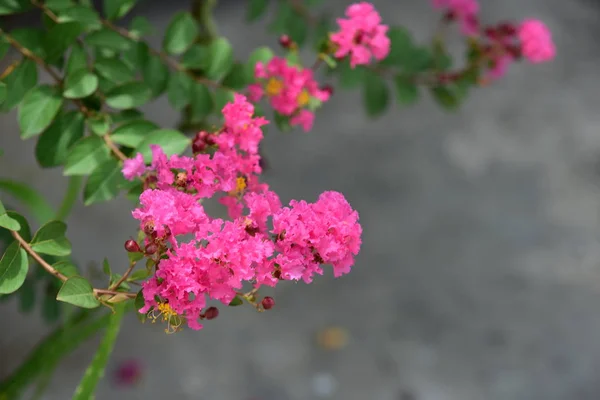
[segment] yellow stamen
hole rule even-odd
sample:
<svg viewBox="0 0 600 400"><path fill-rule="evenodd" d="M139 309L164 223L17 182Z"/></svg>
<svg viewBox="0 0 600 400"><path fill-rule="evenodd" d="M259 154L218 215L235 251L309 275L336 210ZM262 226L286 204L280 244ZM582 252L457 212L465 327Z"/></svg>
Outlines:
<svg viewBox="0 0 600 400"><path fill-rule="evenodd" d="M300 94L297 99L297 102L299 107L303 107L305 106L309 103L310 99L310 95L307 90L304 89Z"/></svg>
<svg viewBox="0 0 600 400"><path fill-rule="evenodd" d="M238 177L236 180L236 188L230 192L229 193L230 196L237 196L243 193L247 186L246 179L245 177Z"/></svg>
<svg viewBox="0 0 600 400"><path fill-rule="evenodd" d="M148 317L152 320L152 323L155 323L158 318L161 318L163 322L167 322L167 327L165 330L166 334L175 333L180 330L184 319L176 313L168 303L159 303L157 307L156 307L148 313Z"/></svg>
<svg viewBox="0 0 600 400"><path fill-rule="evenodd" d="M270 96L274 96L280 94L283 89L284 86L282 81L276 78L270 78L268 82L265 89L267 95Z"/></svg>

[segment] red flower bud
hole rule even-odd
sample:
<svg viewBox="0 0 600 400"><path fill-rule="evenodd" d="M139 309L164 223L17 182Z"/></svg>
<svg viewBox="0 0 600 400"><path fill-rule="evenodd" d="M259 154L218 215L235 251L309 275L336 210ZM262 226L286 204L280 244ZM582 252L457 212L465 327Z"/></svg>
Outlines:
<svg viewBox="0 0 600 400"><path fill-rule="evenodd" d="M268 310L274 307L275 303L274 299L272 297L266 296L268 297L264 297L261 303L263 308L266 310Z"/></svg>
<svg viewBox="0 0 600 400"><path fill-rule="evenodd" d="M217 318L219 314L219 311L217 307L211 306L205 311L204 316L207 320L211 320Z"/></svg>
<svg viewBox="0 0 600 400"><path fill-rule="evenodd" d="M147 255L151 255L155 253L158 249L157 245L153 243L149 243L145 248L145 252Z"/></svg>
<svg viewBox="0 0 600 400"><path fill-rule="evenodd" d="M141 252L141 249L137 242L132 239L130 239L125 242L124 246L127 252L136 253Z"/></svg>
<svg viewBox="0 0 600 400"><path fill-rule="evenodd" d="M287 49L291 47L293 43L293 42L289 36L287 35L282 35L279 39L279 43L282 47Z"/></svg>

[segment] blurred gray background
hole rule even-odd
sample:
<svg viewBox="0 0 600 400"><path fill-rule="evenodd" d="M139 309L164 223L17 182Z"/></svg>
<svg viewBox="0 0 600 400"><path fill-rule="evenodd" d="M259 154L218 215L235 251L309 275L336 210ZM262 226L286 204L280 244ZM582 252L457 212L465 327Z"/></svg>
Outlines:
<svg viewBox="0 0 600 400"><path fill-rule="evenodd" d="M380 400L600 400L600 111L600 44L600 3L587 0L482 0L484 22L535 17L544 20L553 31L559 56L553 63L536 67L516 64L505 79L488 88L474 91L460 112L447 114L426 97L415 107L394 110L374 122L364 116L359 92L338 91L319 113L313 132L269 133L264 148L271 167L264 177L284 200L303 198L313 202L322 190L342 191L360 213L365 241L352 274L336 280L327 275L311 285L284 283L273 292L278 305L262 315L246 306L225 310L202 331L166 336L160 325L141 325L132 314L128 317L97 399L302 400L311 399ZM107 254L113 265L126 264L123 243L136 229L125 199L107 204L75 208L68 231L77 260L100 262ZM38 170L33 154L35 140L19 141L15 113L1 116L0 175L28 181L59 203L65 183L58 170ZM0 377L18 365L47 329L38 317L19 315L15 301L0 306ZM233 42L239 56L244 57L258 44L277 45L261 24L249 26L244 23L245 1L222 1L217 13L221 32ZM427 40L437 17L427 1L373 0L388 24L406 24L420 39ZM97 338L65 361L59 368L44 399L69 399L97 344ZM116 388L110 375L121 360L136 358L143 364L143 379L136 387ZM184 1L154 2L135 8L163 29L170 14L188 5ZM346 330L350 340L344 348L331 352L316 343L317 332L335 325ZM164 126L174 126L178 118L164 98L147 107L149 117ZM347 1L330 1L327 6L341 13Z"/></svg>

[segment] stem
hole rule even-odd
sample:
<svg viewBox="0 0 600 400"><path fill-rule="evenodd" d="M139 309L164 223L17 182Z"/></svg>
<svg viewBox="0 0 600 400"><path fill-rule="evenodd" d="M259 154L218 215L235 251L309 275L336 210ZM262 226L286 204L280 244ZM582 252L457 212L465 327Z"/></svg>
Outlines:
<svg viewBox="0 0 600 400"><path fill-rule="evenodd" d="M209 43L217 37L218 35L217 25L214 19L213 10L217 6L218 0L194 0L192 4L192 14L202 29L203 33L199 38L199 43Z"/></svg>
<svg viewBox="0 0 600 400"><path fill-rule="evenodd" d="M309 25L314 26L318 24L317 18L313 16L304 4L302 0L289 0L289 5L296 13L305 18L306 21Z"/></svg>
<svg viewBox="0 0 600 400"><path fill-rule="evenodd" d="M114 290L118 289L121 284L125 281L133 270L136 264L135 262L131 262L129 267L127 270L119 280L108 289L113 290Z"/></svg>
<svg viewBox="0 0 600 400"><path fill-rule="evenodd" d="M18 241L23 249L37 262L49 273L64 282L69 278L58 271L54 268L48 263L38 254L32 249L28 242L23 239L17 231L11 231L12 236ZM132 299L136 297L137 293L125 292L120 292L109 289L100 289L94 288L93 290L95 295L98 296L107 294L110 295L124 295Z"/></svg>
<svg viewBox="0 0 600 400"><path fill-rule="evenodd" d="M82 177L78 176L73 176L69 178L68 186L65 195L57 213L55 218L58 220L66 220L72 209L74 205L77 200L83 179Z"/></svg>

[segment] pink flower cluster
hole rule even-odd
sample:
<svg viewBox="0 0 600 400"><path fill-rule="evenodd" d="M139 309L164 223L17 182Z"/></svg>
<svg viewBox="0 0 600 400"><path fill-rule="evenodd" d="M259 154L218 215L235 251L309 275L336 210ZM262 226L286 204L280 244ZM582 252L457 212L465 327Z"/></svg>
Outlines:
<svg viewBox="0 0 600 400"><path fill-rule="evenodd" d="M346 10L345 14L347 18L341 18L337 19L340 30L330 35L330 40L337 48L334 54L336 58L343 58L350 55L350 64L352 68L358 65L365 65L370 63L372 58L378 60L382 60L389 54L391 44L390 40L387 36L388 26L381 24L381 17L372 4L365 2L361 2L350 5Z"/></svg>
<svg viewBox="0 0 600 400"><path fill-rule="evenodd" d="M488 42L483 46L484 52L484 56L489 62L489 69L487 72L487 79L497 79L503 76L506 72L511 63L521 57L524 57L533 63L539 63L548 61L554 58L556 54L556 49L552 39L551 34L547 27L539 20L527 19L518 26L508 23L503 23L496 26L492 26L484 28L484 35Z"/></svg>
<svg viewBox="0 0 600 400"><path fill-rule="evenodd" d="M471 36L478 34L479 24L478 18L479 8L478 0L433 0L433 7L437 9L443 9L447 10L447 18L451 20L455 20L461 25L461 31L464 35Z"/></svg>
<svg viewBox="0 0 600 400"><path fill-rule="evenodd" d="M313 77L313 71L309 69L304 69L300 67L289 65L286 59L274 56L266 65L259 61L255 68L255 77L258 82L249 86L249 98L255 102L260 100L263 96L267 96L273 109L280 114L289 117L291 126L300 125L306 132L312 128L314 120L314 104L317 99L317 104L329 100L330 92L326 90L320 89Z"/></svg>
<svg viewBox="0 0 600 400"><path fill-rule="evenodd" d="M539 63L548 61L554 58L556 54L556 49L550 31L543 22L533 19L527 19L521 23L518 29L518 36L521 43L521 48L523 56L533 63Z"/></svg>
<svg viewBox="0 0 600 400"><path fill-rule="evenodd" d="M222 130L214 136L214 142L217 148L213 155L199 153L193 157L177 156L167 157L158 145L152 147L152 165L147 169L138 156L124 166L123 173L132 176L146 175L153 177L152 184L140 195L140 206L131 213L146 236L145 247L154 246L158 251L156 274L143 284L144 307L139 312L159 311L170 324L174 318L177 326L185 320L191 329L201 329L200 320L205 319L208 298L229 304L246 281L258 288L263 285L274 286L281 280L303 280L311 283L314 274L323 274L322 264L331 264L336 277L348 273L360 248L362 229L358 221L358 213L352 209L342 194L335 192L324 192L315 203L292 201L288 207L283 207L278 196L258 181L259 167L258 145L263 136L259 128L268 121L253 117L254 108L243 96L237 95L234 102L224 106L223 113L225 122ZM232 220L213 219L206 213L199 200L213 196L220 192L236 199L236 204L229 209Z"/></svg>

